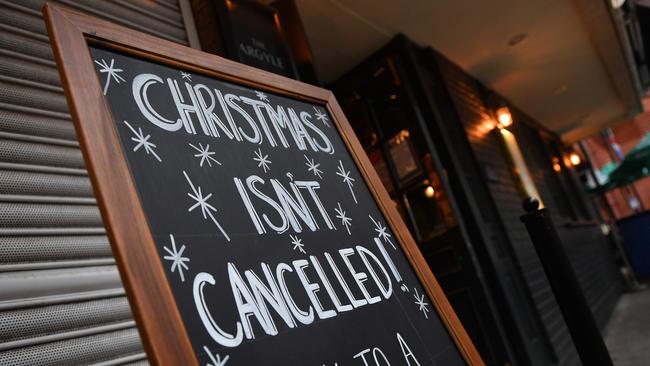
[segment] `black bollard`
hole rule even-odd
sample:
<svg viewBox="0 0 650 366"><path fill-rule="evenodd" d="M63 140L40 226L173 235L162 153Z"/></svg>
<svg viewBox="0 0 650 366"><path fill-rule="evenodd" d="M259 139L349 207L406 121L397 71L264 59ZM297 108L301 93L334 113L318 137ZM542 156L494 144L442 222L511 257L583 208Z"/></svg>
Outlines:
<svg viewBox="0 0 650 366"><path fill-rule="evenodd" d="M527 229L564 318L582 363L586 366L606 366L613 365L610 356L573 269L568 258L558 234L555 229L546 209L538 209L540 203L534 198L530 197L524 201L523 205L526 212L521 218Z"/></svg>

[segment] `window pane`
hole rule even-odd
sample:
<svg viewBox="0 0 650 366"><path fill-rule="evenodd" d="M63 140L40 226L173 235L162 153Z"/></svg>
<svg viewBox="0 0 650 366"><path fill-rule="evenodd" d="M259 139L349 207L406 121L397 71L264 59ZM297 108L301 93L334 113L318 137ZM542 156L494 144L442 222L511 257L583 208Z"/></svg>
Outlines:
<svg viewBox="0 0 650 366"><path fill-rule="evenodd" d="M404 129L392 137L387 144L389 153L400 183L404 183L407 179L412 177L420 171L416 156L413 148L409 139L410 135L408 130Z"/></svg>
<svg viewBox="0 0 650 366"><path fill-rule="evenodd" d="M423 184L417 186L406 193L407 203L411 211L416 222L418 232L421 239L426 240L431 238L440 232L445 230L446 226L443 220L440 209L434 195L430 196L427 191L428 185Z"/></svg>

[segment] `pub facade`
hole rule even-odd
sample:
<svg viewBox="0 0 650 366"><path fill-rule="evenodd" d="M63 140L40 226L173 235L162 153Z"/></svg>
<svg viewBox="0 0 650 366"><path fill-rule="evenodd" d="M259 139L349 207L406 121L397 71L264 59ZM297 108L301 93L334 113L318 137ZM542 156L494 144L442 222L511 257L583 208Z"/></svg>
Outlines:
<svg viewBox="0 0 650 366"><path fill-rule="evenodd" d="M519 218L524 213L520 203L528 196L535 196L551 212L591 309L601 328L605 324L624 287L614 238L602 231L602 219L586 199L573 170L564 157L567 151L559 137L435 50L419 45L399 33L393 40L326 85L335 94L386 189L484 361L491 365L572 365L580 363L529 236ZM76 137L41 14L42 0L0 2L0 245L0 364L147 364L147 360L115 264ZM270 4L234 1L168 0L105 1L65 0L62 4L121 25L312 84L321 85L296 3L283 0ZM506 113L510 121L501 121L499 113Z"/></svg>

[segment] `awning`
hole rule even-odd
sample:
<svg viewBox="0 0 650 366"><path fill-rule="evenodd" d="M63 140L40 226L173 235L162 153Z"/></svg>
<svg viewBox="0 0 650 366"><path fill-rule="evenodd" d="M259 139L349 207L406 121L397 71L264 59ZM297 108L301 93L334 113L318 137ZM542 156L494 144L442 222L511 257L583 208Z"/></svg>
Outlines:
<svg viewBox="0 0 650 366"><path fill-rule="evenodd" d="M650 174L650 132L648 132L636 147L634 147L625 157L621 164L613 171L609 175L607 183L605 185L607 189L610 189L627 185L632 183L637 180L645 177Z"/></svg>

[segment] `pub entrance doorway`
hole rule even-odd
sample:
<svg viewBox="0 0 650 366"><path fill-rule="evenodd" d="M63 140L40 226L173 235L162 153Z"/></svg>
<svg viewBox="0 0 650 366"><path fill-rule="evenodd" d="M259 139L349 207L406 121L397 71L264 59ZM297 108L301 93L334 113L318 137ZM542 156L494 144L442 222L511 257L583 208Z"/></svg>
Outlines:
<svg viewBox="0 0 650 366"><path fill-rule="evenodd" d="M445 170L428 136L429 132L408 79L403 70L401 55L387 48L374 55L331 85L345 113L401 216L409 227L423 254L460 319L486 363L492 365L501 365L511 363L504 335L498 323L489 297L481 278L478 266L475 262L451 193Z"/></svg>

